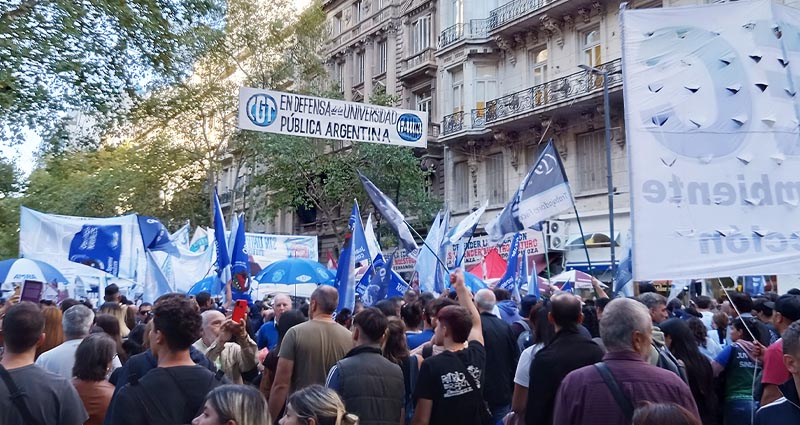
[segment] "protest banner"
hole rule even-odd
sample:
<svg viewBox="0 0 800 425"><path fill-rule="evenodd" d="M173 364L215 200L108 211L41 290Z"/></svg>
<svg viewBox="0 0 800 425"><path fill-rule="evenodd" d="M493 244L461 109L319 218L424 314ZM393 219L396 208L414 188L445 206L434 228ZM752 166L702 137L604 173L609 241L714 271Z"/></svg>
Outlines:
<svg viewBox="0 0 800 425"><path fill-rule="evenodd" d="M241 87L239 97L239 129L249 130L295 136L396 145L405 147L422 148L427 146L428 113L423 111L401 109L356 102L352 102L246 87Z"/></svg>
<svg viewBox="0 0 800 425"><path fill-rule="evenodd" d="M800 26L800 10L767 1L756 1L685 7L626 10L622 13L624 93L631 196L633 280L689 279L736 275L752 276L796 273L800 258L800 224L797 219L800 202L800 153L796 83L800 75L800 68L788 64L800 60L800 45L794 40Z"/></svg>

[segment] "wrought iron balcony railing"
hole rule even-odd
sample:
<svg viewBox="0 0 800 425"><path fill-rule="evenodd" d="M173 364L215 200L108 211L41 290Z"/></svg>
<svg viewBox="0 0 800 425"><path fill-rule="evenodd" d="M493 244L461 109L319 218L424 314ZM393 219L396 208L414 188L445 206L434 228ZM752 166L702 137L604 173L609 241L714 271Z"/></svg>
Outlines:
<svg viewBox="0 0 800 425"><path fill-rule="evenodd" d="M491 11L489 15L489 29L493 30L526 14L541 8L557 0L513 0Z"/></svg>
<svg viewBox="0 0 800 425"><path fill-rule="evenodd" d="M489 23L489 19L473 19L468 23L464 23L456 24L445 29L440 33L438 42L439 44L439 48L443 48L452 44L462 39L466 39L470 40L475 39L484 39L488 37Z"/></svg>
<svg viewBox="0 0 800 425"><path fill-rule="evenodd" d="M413 55L405 60L402 70L405 71L412 69L426 62L434 62L433 53L433 49L427 48L420 52Z"/></svg>
<svg viewBox="0 0 800 425"><path fill-rule="evenodd" d="M449 115L443 117L441 128L442 135L446 135L458 132L464 129L464 111L460 111L453 114Z"/></svg>
<svg viewBox="0 0 800 425"><path fill-rule="evenodd" d="M594 74L584 71L580 71L536 86L489 101L486 107L486 123L490 123L522 113L550 106L603 89L603 76ZM601 65L597 68L608 72L609 86L613 86L622 82L621 67L621 59L617 59Z"/></svg>
<svg viewBox="0 0 800 425"><path fill-rule="evenodd" d="M483 108L478 109L471 109L471 128L475 129L479 129L484 127L486 123L486 110L487 109Z"/></svg>

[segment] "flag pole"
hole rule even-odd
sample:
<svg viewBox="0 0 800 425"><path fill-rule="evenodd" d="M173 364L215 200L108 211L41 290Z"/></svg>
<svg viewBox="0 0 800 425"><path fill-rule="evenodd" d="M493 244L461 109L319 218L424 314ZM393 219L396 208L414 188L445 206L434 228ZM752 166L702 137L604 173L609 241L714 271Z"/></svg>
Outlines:
<svg viewBox="0 0 800 425"><path fill-rule="evenodd" d="M457 259L456 264L455 262L456 267L460 267L466 254L468 247L468 246L472 239L474 235L478 223L476 223L472 228L470 236L466 242L464 246L464 250L462 254L460 259Z"/></svg>
<svg viewBox="0 0 800 425"><path fill-rule="evenodd" d="M424 238L405 220L403 220L403 223L418 237L423 240L423 245L430 250L436 259L439 265L443 267L446 272L449 272L445 264L438 256L436 251L435 251L426 243Z"/></svg>

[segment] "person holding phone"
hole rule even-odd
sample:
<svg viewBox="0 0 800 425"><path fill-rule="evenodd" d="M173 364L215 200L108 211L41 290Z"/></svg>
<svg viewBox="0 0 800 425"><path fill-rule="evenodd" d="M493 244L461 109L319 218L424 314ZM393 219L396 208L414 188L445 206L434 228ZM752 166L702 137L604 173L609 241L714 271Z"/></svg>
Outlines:
<svg viewBox="0 0 800 425"><path fill-rule="evenodd" d="M205 354L226 376L232 383L242 384L249 380L257 374L257 368L258 360L257 356L258 348L256 344L247 333L245 323L246 319L243 314L236 314L237 306L234 312L234 318L240 320L236 322L227 318L220 312L216 310L207 310L202 313L202 324L201 337L193 345L196 349Z"/></svg>

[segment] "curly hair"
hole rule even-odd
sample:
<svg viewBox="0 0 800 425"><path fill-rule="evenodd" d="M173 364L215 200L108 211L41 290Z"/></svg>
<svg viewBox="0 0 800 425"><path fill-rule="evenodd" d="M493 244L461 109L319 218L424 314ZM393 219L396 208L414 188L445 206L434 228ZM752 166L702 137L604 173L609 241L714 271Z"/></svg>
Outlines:
<svg viewBox="0 0 800 425"><path fill-rule="evenodd" d="M182 294L171 293L161 296L153 306L153 321L154 331L162 332L165 336L167 345L171 350L178 351L187 350L194 342L200 338L202 321L197 304L186 296Z"/></svg>

